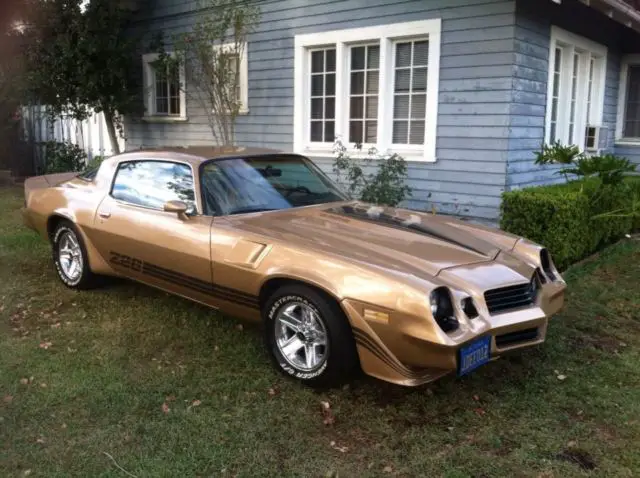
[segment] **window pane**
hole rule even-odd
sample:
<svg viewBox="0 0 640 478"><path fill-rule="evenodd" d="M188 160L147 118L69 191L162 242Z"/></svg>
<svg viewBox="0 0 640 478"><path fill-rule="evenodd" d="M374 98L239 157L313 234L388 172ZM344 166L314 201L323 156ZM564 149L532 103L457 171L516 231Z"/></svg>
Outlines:
<svg viewBox="0 0 640 478"><path fill-rule="evenodd" d="M119 167L112 190L112 196L119 200L146 207L161 209L167 201L178 200L185 202L193 211L195 207L195 196L191 168L187 165L169 162L141 161L137 162L122 163Z"/></svg>
<svg viewBox="0 0 640 478"><path fill-rule="evenodd" d="M395 92L410 92L410 87L411 69L402 69L400 70L396 70L395 77Z"/></svg>
<svg viewBox="0 0 640 478"><path fill-rule="evenodd" d="M350 110L349 115L350 119L355 119L364 118L364 97L351 97L350 102Z"/></svg>
<svg viewBox="0 0 640 478"><path fill-rule="evenodd" d="M365 143L375 143L377 140L377 121L365 121Z"/></svg>
<svg viewBox="0 0 640 478"><path fill-rule="evenodd" d="M409 95L396 95L394 99L394 113L393 115L394 119L405 119L409 117Z"/></svg>
<svg viewBox="0 0 640 478"><path fill-rule="evenodd" d="M168 114L169 110L168 109L169 107L168 98L162 98L158 97L157 99L156 97L156 113L161 114Z"/></svg>
<svg viewBox="0 0 640 478"><path fill-rule="evenodd" d="M335 122L333 121L326 121L325 124L325 142L331 142L335 141Z"/></svg>
<svg viewBox="0 0 640 478"><path fill-rule="evenodd" d="M408 121L394 121L393 125L392 140L394 144L408 144L408 131L409 125Z"/></svg>
<svg viewBox="0 0 640 478"><path fill-rule="evenodd" d="M379 69L379 56L380 50L379 46L368 46L367 49L367 69Z"/></svg>
<svg viewBox="0 0 640 478"><path fill-rule="evenodd" d="M311 95L314 96L322 96L323 94L323 87L324 75L312 75L311 78Z"/></svg>
<svg viewBox="0 0 640 478"><path fill-rule="evenodd" d="M426 95L422 94L414 94L411 98L411 118L424 119L426 116Z"/></svg>
<svg viewBox="0 0 640 478"><path fill-rule="evenodd" d="M351 70L363 70L365 67L365 46L359 47L351 47Z"/></svg>
<svg viewBox="0 0 640 478"><path fill-rule="evenodd" d="M336 70L336 50L334 49L327 49L326 52L326 71L329 72L335 72Z"/></svg>
<svg viewBox="0 0 640 478"><path fill-rule="evenodd" d="M427 68L413 68L413 74L412 91L426 91L427 85Z"/></svg>
<svg viewBox="0 0 640 478"><path fill-rule="evenodd" d="M349 143L363 143L363 121L350 121L349 130Z"/></svg>
<svg viewBox="0 0 640 478"><path fill-rule="evenodd" d="M411 123L409 143L415 145L419 145L424 143L425 125L425 121L417 121L413 120Z"/></svg>
<svg viewBox="0 0 640 478"><path fill-rule="evenodd" d="M367 88L366 92L370 94L371 93L377 94L379 86L379 71L368 71L367 74Z"/></svg>
<svg viewBox="0 0 640 478"><path fill-rule="evenodd" d="M350 90L351 94L360 94L364 93L364 78L365 72L356 72L351 74L351 88Z"/></svg>
<svg viewBox="0 0 640 478"><path fill-rule="evenodd" d="M400 43L396 44L396 67L407 67L411 66L411 57L412 43L411 42L407 43Z"/></svg>
<svg viewBox="0 0 640 478"><path fill-rule="evenodd" d="M170 109L169 114L175 115L179 115L180 113L180 98L178 97L172 97L170 101Z"/></svg>
<svg viewBox="0 0 640 478"><path fill-rule="evenodd" d="M414 43L413 60L413 66L428 66L428 48L429 44L428 41L420 41Z"/></svg>
<svg viewBox="0 0 640 478"><path fill-rule="evenodd" d="M313 142L322 142L323 140L323 134L322 136L323 128L323 122L321 121L312 121L311 123L311 127L310 140Z"/></svg>
<svg viewBox="0 0 640 478"><path fill-rule="evenodd" d="M372 97L367 97L366 100L366 118L373 119L377 118L378 110L378 98L379 97L376 96Z"/></svg>
<svg viewBox="0 0 640 478"><path fill-rule="evenodd" d="M335 95L335 74L333 73L331 74L327 74L325 77L325 94L329 96Z"/></svg>
<svg viewBox="0 0 640 478"><path fill-rule="evenodd" d="M625 119L623 135L627 137L640 137L640 65L631 65L628 70L627 85L627 97L625 107Z"/></svg>
<svg viewBox="0 0 640 478"><path fill-rule="evenodd" d="M331 97L333 98L326 98L325 101L325 119L334 119L335 117L335 98Z"/></svg>
<svg viewBox="0 0 640 478"><path fill-rule="evenodd" d="M324 51L313 51L311 54L311 69L312 73L324 72Z"/></svg>
<svg viewBox="0 0 640 478"><path fill-rule="evenodd" d="M314 119L322 119L323 117L323 99L321 98L315 98L311 100L311 118Z"/></svg>

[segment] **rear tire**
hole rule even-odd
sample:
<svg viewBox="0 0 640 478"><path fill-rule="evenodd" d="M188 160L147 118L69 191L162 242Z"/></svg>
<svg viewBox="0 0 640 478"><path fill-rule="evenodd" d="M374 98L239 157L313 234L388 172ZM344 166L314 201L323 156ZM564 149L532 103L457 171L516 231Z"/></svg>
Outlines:
<svg viewBox="0 0 640 478"><path fill-rule="evenodd" d="M84 242L81 235L74 224L69 221L64 220L57 224L52 236L52 250L54 263L58 276L65 286L74 289L88 289L96 286L96 277L90 269L88 256Z"/></svg>
<svg viewBox="0 0 640 478"><path fill-rule="evenodd" d="M297 379L306 385L316 388L332 387L340 385L352 377L359 367L358 355L350 325L343 311L335 301L314 289L303 285L288 285L278 289L266 302L262 312L265 323L265 343L275 365L282 373Z"/></svg>

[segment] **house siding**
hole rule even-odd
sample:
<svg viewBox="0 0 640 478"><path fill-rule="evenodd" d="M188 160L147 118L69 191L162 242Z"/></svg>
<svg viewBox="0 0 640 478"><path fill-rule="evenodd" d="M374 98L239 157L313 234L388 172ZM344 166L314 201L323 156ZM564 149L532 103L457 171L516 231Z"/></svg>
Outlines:
<svg viewBox="0 0 640 478"><path fill-rule="evenodd" d="M615 152L615 130L617 109L621 48L622 39L620 33L624 27L594 10L577 2L567 1L559 5L550 2L541 2L534 0L518 0L516 5L514 87L513 115L511 119L507 172L507 188L512 189L564 181L562 177L555 174L559 168L555 166L540 167L534 164L534 151L539 150L544 141L544 135L551 25L555 25L607 46L607 61L603 118L603 128L599 147L607 152Z"/></svg>
<svg viewBox="0 0 640 478"><path fill-rule="evenodd" d="M410 162L408 183L414 194L404 205L411 208L429 210L434 206L440 212L490 219L497 219L501 194L504 190L511 121L512 78L515 26L515 0L418 0L402 1L376 0L342 0L311 3L303 0L260 1L261 21L248 42L249 94L249 114L237 118L236 137L238 144L291 150L293 146L294 72L294 35L436 18L442 18L438 127L437 132L437 161L433 163ZM198 105L190 100L187 105L188 122L165 124L128 121L126 125L127 146L129 150L147 146L211 144L212 140L206 117ZM153 33L162 30L166 39L187 29L196 19L195 1L157 0L151 9L141 12L137 22L149 42ZM332 158L313 158L324 171L331 173Z"/></svg>

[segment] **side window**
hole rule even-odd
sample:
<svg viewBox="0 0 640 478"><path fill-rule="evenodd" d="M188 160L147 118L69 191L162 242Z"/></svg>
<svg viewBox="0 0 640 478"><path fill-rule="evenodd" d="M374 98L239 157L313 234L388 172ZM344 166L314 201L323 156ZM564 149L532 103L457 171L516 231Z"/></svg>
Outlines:
<svg viewBox="0 0 640 478"><path fill-rule="evenodd" d="M115 199L140 206L161 210L167 201L178 200L187 203L190 212L195 213L195 197L193 179L191 168L187 165L178 163L157 161L136 161L120 163L113 185L111 194Z"/></svg>

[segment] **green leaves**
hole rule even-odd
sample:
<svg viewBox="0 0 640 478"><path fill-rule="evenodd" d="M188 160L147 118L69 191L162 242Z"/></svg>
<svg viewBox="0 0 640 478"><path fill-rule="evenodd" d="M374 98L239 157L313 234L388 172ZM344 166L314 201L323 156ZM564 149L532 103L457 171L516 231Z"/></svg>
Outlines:
<svg viewBox="0 0 640 478"><path fill-rule="evenodd" d="M407 166L405 160L397 154L381 155L374 149L369 150L365 156L359 157L352 157L339 139L334 146L336 157L333 164L333 170L338 179L351 195L358 197L363 201L380 205L395 206L411 195L411 188L404 183L407 177ZM357 150L361 150L361 145L356 145ZM369 172L373 167L373 171Z"/></svg>
<svg viewBox="0 0 640 478"><path fill-rule="evenodd" d="M86 153L77 145L67 142L57 142L52 141L44 143L45 149L45 174L53 173L81 171L85 166L87 159Z"/></svg>

